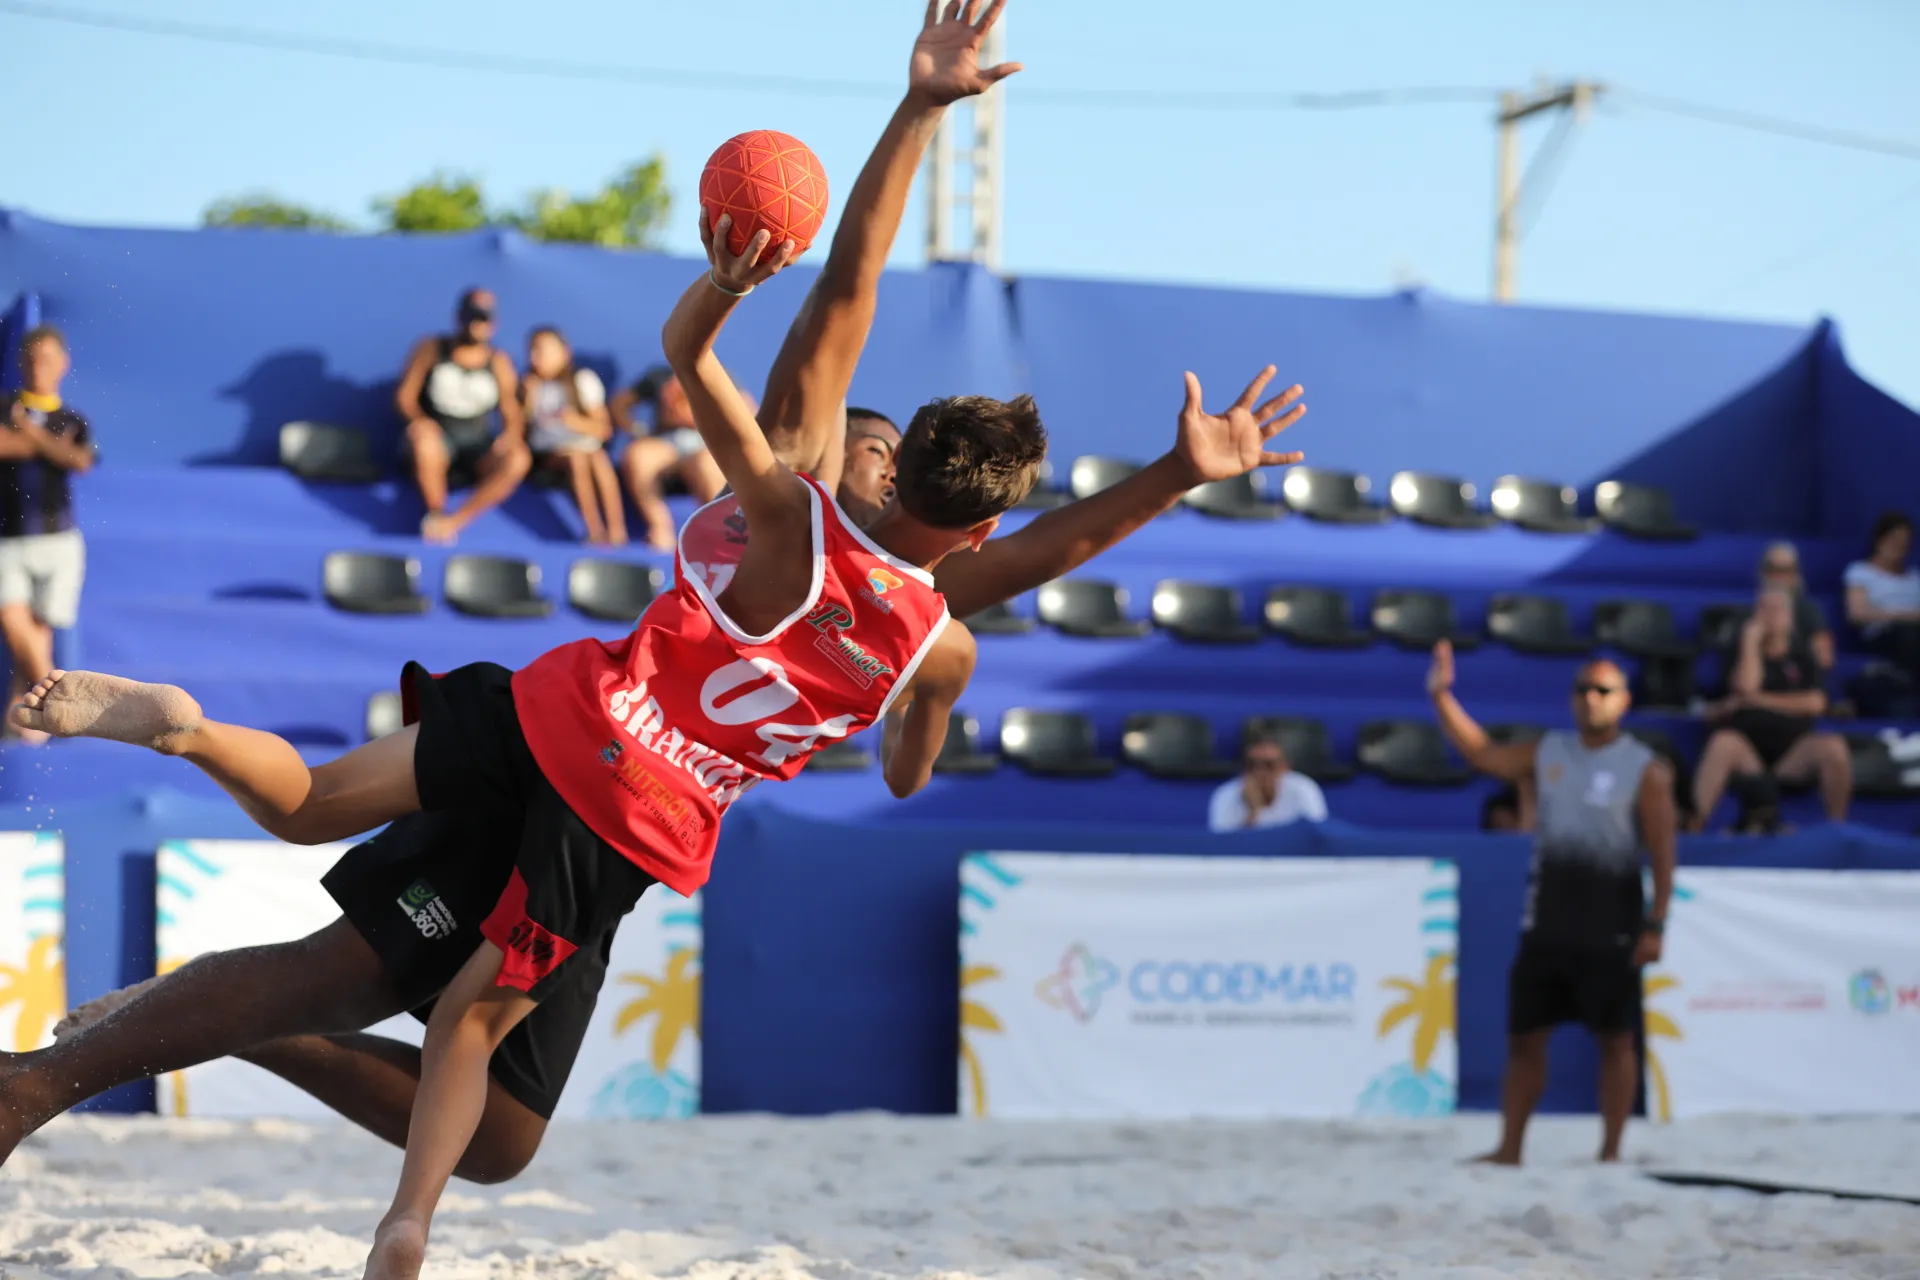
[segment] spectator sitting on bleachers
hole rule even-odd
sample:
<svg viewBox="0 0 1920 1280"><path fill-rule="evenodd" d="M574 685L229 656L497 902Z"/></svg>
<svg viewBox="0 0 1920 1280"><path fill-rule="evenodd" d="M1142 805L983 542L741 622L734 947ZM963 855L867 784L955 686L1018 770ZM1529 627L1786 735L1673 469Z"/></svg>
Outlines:
<svg viewBox="0 0 1920 1280"><path fill-rule="evenodd" d="M1730 779L1736 775L1767 775L1789 784L1817 780L1828 819L1843 822L1848 812L1852 781L1851 758L1843 737L1814 729L1815 718L1826 711L1825 674L1808 643L1794 631L1793 594L1784 588L1768 586L1759 593L1753 618L1742 629L1737 656L1728 680L1729 696L1706 709L1713 728L1696 771L1693 829L1704 830Z"/></svg>
<svg viewBox="0 0 1920 1280"><path fill-rule="evenodd" d="M1902 513L1887 512L1874 525L1869 558L1849 564L1844 574L1847 616L1871 650L1895 664L1912 679L1920 680L1920 570L1906 564L1913 544L1913 522Z"/></svg>
<svg viewBox="0 0 1920 1280"><path fill-rule="evenodd" d="M1761 588L1780 587L1791 592L1793 604L1793 629L1796 643L1804 644L1822 669L1831 670L1835 661L1834 639L1824 611L1807 593L1797 549L1792 542L1780 541L1770 545L1763 554L1758 567L1758 583Z"/></svg>
<svg viewBox="0 0 1920 1280"><path fill-rule="evenodd" d="M671 551L675 544L675 528L664 499L663 482L670 476L677 476L690 496L702 503L710 502L724 488L724 481L693 424L691 408L677 379L664 369L654 369L614 397L611 408L615 424L635 436L621 460L620 468L636 507L645 522L647 543L658 550ZM651 433L635 411L643 403L652 407Z"/></svg>
<svg viewBox="0 0 1920 1280"><path fill-rule="evenodd" d="M612 435L604 385L594 370L574 367L571 349L557 328L544 325L533 330L529 339L527 372L520 389L534 466L566 473L587 530L588 543L625 546L628 539L620 482L605 448Z"/></svg>
<svg viewBox="0 0 1920 1280"><path fill-rule="evenodd" d="M1284 825L1303 820L1315 823L1325 821L1328 815L1323 793L1316 782L1292 769L1282 745L1273 737L1257 736L1249 739L1244 750L1242 775L1221 785L1212 795L1208 815L1209 830L1216 833Z"/></svg>
<svg viewBox="0 0 1920 1280"><path fill-rule="evenodd" d="M412 351L396 393L396 405L407 422L404 448L426 507L421 533L429 542L450 543L479 515L506 500L526 476L531 466L512 361L493 345L495 297L489 290L471 288L458 300L456 333L423 338ZM470 472L475 486L464 505L451 512L445 510L452 478L465 482ZM496 436L492 425L496 410L503 426Z"/></svg>
<svg viewBox="0 0 1920 1280"><path fill-rule="evenodd" d="M10 705L53 669L53 631L75 626L85 567L85 546L72 514L69 474L86 472L96 459L88 421L63 401L60 386L71 364L64 337L52 326L39 326L26 333L18 350L25 386L6 398L5 429L0 431L0 624L11 659ZM10 727L9 732L33 743L45 742L46 733Z"/></svg>

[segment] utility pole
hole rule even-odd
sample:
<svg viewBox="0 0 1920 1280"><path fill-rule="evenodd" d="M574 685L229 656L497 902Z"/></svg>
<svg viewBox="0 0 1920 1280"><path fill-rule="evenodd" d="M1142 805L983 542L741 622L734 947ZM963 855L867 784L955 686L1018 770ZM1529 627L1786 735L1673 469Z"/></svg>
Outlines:
<svg viewBox="0 0 1920 1280"><path fill-rule="evenodd" d="M973 261L997 270L1000 263L1002 207L1001 196L1005 128L1004 89L997 85L961 106L950 108L939 124L931 150L927 197L928 211L927 258L931 261ZM979 59L982 66L994 66L1003 60L1005 21L1003 17L987 35Z"/></svg>
<svg viewBox="0 0 1920 1280"><path fill-rule="evenodd" d="M1519 234L1517 223L1518 208L1525 191L1526 175L1519 167L1518 123L1532 116L1552 111L1567 112L1535 162L1547 159L1564 141L1569 125L1583 122L1594 99L1606 88L1598 82L1576 80L1555 84L1542 80L1532 92L1503 92L1496 118L1498 133L1498 185L1494 250L1493 295L1495 302L1511 302L1515 296Z"/></svg>

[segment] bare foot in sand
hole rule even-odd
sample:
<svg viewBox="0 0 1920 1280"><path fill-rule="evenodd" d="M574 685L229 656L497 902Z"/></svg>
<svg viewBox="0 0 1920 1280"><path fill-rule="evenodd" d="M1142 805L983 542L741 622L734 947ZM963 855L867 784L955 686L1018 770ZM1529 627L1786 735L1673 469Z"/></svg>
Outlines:
<svg viewBox="0 0 1920 1280"><path fill-rule="evenodd" d="M144 746L168 754L176 754L185 738L201 723L201 707L184 691L174 686L142 683L94 672L56 670L29 690L12 712L11 722L25 730L44 731L56 737L95 737Z"/></svg>
<svg viewBox="0 0 1920 1280"><path fill-rule="evenodd" d="M1483 1164L1507 1167L1519 1167L1522 1162L1518 1154L1510 1154L1497 1150L1474 1158L1468 1163L1477 1164Z"/></svg>
<svg viewBox="0 0 1920 1280"><path fill-rule="evenodd" d="M52 1029L54 1040L59 1041L98 1022L164 980L165 974L105 994L83 1004L67 1013Z"/></svg>
<svg viewBox="0 0 1920 1280"><path fill-rule="evenodd" d="M427 1237L426 1225L410 1214L384 1220L377 1231L364 1273L364 1280L416 1280L423 1268Z"/></svg>

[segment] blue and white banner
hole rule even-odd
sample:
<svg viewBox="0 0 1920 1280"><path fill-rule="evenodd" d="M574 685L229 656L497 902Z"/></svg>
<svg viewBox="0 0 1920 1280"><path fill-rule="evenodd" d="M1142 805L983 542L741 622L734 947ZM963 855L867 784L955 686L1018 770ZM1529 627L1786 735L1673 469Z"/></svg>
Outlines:
<svg viewBox="0 0 1920 1280"><path fill-rule="evenodd" d="M1679 871L1660 965L1648 971L1645 983L1648 1115L1661 1119L1729 1112L1783 1114L1920 1113L1920 892L1920 872L1684 868Z"/></svg>
<svg viewBox="0 0 1920 1280"><path fill-rule="evenodd" d="M29 1051L51 1043L51 1029L66 1011L63 946L64 922L64 856L61 836L46 832L0 832L0 1051Z"/></svg>
<svg viewBox="0 0 1920 1280"><path fill-rule="evenodd" d="M1445 1114L1454 1108L1456 1073L1454 967L1458 930L1457 872L1452 863L1421 860L1203 858L992 853L971 855L961 866L961 1109L963 1114L1021 1118L1112 1118L1418 1116Z"/></svg>
<svg viewBox="0 0 1920 1280"><path fill-rule="evenodd" d="M556 1115L571 1117L677 1117L697 1112L699 1095L700 905L656 885L625 920L614 946L605 985ZM341 913L319 881L348 845L298 847L272 841L181 840L167 842L158 850L156 924L160 972L165 973L204 953L296 940L328 925ZM167 1075L159 1081L162 1114L231 1117L319 1117L332 1114L324 1105L263 1069L230 1058ZM404 1013L367 1030L418 1045L425 1027ZM424 928L436 926L439 899L396 903Z"/></svg>

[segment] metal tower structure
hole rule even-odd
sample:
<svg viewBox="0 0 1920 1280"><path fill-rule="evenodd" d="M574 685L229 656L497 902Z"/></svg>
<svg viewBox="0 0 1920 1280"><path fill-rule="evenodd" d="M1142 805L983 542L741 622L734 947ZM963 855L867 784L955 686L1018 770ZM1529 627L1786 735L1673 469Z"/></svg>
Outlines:
<svg viewBox="0 0 1920 1280"><path fill-rule="evenodd" d="M929 261L972 261L997 271L1000 265L1005 117L1004 88L997 85L984 94L950 108L937 129L929 158L927 256ZM980 55L981 66L992 66L1004 60L1004 17L988 34Z"/></svg>

